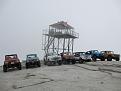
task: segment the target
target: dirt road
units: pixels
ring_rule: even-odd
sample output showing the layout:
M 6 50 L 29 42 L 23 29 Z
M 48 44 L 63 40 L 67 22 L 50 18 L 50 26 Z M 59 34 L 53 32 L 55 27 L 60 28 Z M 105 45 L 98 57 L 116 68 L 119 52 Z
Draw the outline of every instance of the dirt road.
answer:
M 16 70 L 5 73 L 2 72 L 2 70 L 0 70 L 0 91 L 121 91 L 121 62 L 115 62 L 111 61 L 113 62 L 92 62 L 84 64 L 67 65 L 57 66 L 43 66 L 39 68 L 29 69 L 24 69 L 20 71 Z

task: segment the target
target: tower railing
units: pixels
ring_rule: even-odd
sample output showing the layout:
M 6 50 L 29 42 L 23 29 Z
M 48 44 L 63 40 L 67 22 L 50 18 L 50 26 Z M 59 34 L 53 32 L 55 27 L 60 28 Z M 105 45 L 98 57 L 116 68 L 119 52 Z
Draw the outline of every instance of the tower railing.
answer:
M 50 37 L 55 37 L 56 34 L 56 36 L 61 35 L 59 36 L 64 35 L 66 35 L 64 36 L 68 35 L 72 36 L 76 38 L 79 38 L 79 33 L 77 33 L 73 30 L 62 30 L 50 29 L 47 29 L 43 30 L 43 35 L 52 36 Z

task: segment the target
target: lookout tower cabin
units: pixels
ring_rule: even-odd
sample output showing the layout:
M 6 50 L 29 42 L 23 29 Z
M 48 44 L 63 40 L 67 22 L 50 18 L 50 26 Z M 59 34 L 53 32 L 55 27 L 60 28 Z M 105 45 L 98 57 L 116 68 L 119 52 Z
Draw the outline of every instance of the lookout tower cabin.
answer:
M 79 34 L 75 32 L 74 33 L 74 28 L 68 24 L 66 23 L 68 22 L 61 21 L 50 25 L 49 24 L 49 28 L 45 30 L 43 30 L 43 37 L 42 39 L 43 49 L 45 52 L 45 54 L 52 52 L 56 52 L 58 55 L 61 51 L 61 53 L 64 52 L 62 53 L 66 52 L 70 52 L 73 53 L 74 38 L 75 39 L 79 37 Z

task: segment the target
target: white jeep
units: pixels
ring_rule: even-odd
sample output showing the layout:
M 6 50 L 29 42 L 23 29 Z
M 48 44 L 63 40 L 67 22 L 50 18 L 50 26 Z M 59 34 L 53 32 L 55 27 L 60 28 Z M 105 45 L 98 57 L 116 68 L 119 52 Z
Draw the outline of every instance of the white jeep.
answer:
M 53 53 L 49 53 L 44 56 L 44 64 L 47 65 L 57 65 L 55 64 L 61 65 L 62 64 L 62 60 L 61 55 L 58 54 L 54 52 L 55 53 L 51 52 Z
M 87 61 L 91 61 L 92 60 L 91 55 L 87 52 L 85 53 L 81 53 L 80 56 L 82 60 Z

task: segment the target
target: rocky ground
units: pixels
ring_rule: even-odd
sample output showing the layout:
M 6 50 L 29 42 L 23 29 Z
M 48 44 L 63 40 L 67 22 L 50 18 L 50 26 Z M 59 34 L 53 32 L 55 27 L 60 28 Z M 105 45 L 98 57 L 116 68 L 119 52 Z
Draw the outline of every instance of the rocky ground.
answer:
M 5 73 L 2 72 L 2 68 L 0 71 L 0 91 L 121 91 L 121 61 L 117 62 L 115 61 L 109 62 L 105 61 L 103 62 L 100 61 L 96 62 L 91 62 L 83 64 L 68 65 L 56 66 L 43 66 L 39 68 L 23 69 L 19 71 L 17 70 L 10 70 L 9 72 Z

